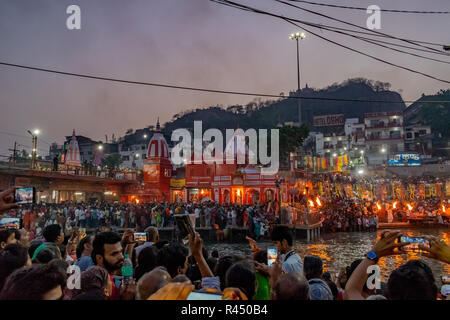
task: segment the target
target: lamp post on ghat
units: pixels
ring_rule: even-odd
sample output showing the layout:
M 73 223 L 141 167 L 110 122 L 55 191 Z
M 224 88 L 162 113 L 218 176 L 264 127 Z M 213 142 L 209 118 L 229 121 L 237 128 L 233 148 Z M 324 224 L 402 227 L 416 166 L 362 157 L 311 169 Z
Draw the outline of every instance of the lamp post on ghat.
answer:
M 36 168 L 37 147 L 37 138 L 40 132 L 38 129 L 36 129 L 32 132 L 29 130 L 26 131 L 31 135 L 32 139 L 32 151 L 31 168 L 32 170 Z
M 292 33 L 289 37 L 290 40 L 296 40 L 297 56 L 297 70 L 298 94 L 300 94 L 301 87 L 300 86 L 300 75 L 299 56 L 299 39 L 301 40 L 306 38 L 306 34 L 303 32 L 295 32 L 297 33 Z M 298 99 L 299 126 L 300 127 L 302 123 L 301 112 L 301 98 Z

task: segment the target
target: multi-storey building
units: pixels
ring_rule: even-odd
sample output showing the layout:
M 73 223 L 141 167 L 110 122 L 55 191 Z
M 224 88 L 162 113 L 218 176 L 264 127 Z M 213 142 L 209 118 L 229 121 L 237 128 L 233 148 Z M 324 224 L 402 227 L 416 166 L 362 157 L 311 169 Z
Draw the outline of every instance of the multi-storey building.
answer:
M 367 113 L 364 115 L 365 133 L 365 140 L 366 146 L 365 157 L 368 161 L 368 165 L 376 165 L 386 163 L 390 155 L 405 151 L 405 130 L 402 112 L 394 111 L 390 111 L 388 112 Z
M 123 161 L 121 166 L 125 168 L 132 168 L 141 169 L 147 157 L 147 148 L 150 140 L 153 134 L 150 129 L 147 128 L 143 129 L 137 129 L 134 133 L 126 135 L 119 139 L 118 146 L 118 151 L 121 156 Z
M 405 149 L 410 152 L 415 152 L 420 154 L 424 156 L 426 155 L 430 155 L 432 151 L 432 138 L 431 127 L 423 125 L 417 124 L 416 125 L 406 126 L 405 131 L 406 132 L 405 137 Z

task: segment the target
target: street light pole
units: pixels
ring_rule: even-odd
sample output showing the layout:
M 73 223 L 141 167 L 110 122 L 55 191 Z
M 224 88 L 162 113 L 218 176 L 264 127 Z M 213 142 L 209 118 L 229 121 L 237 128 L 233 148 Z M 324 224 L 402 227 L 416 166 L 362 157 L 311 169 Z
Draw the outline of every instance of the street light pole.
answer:
M 296 38 L 297 48 L 297 67 L 298 83 L 298 92 L 300 92 L 300 74 L 299 57 L 299 38 Z
M 39 133 L 39 130 L 37 129 L 32 132 L 29 130 L 26 131 L 31 135 L 32 139 L 32 153 L 31 168 L 32 170 L 36 168 L 36 164 L 37 146 L 37 137 Z
M 296 40 L 297 50 L 297 71 L 298 89 L 297 91 L 300 96 L 300 90 L 301 90 L 300 83 L 300 74 L 299 55 L 299 39 L 304 39 L 306 36 L 304 32 L 297 32 L 296 34 L 292 33 L 289 38 L 289 39 L 293 40 L 294 39 Z M 298 107 L 299 127 L 300 127 L 302 123 L 301 110 L 301 99 L 300 97 L 297 99 Z

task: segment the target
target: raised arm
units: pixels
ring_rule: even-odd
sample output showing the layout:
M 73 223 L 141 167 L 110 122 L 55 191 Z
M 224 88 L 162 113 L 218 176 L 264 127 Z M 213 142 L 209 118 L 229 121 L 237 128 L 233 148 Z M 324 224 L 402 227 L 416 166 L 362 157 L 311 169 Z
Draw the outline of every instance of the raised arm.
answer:
M 189 235 L 189 242 L 191 253 L 195 259 L 196 261 L 202 276 L 202 278 L 209 277 L 214 277 L 213 273 L 210 269 L 202 253 L 203 241 L 200 236 L 198 232 L 196 232 L 194 237 L 191 236 L 193 235 Z
M 367 257 L 362 261 L 354 271 L 348 280 L 345 289 L 344 296 L 343 294 L 344 300 L 363 300 L 365 299 L 362 294 L 364 285 L 366 283 L 368 276 L 367 271 L 368 267 L 376 264 L 379 258 L 386 256 L 404 253 L 396 249 L 404 246 L 410 243 L 395 243 L 396 239 L 401 236 L 401 232 L 397 231 L 388 231 L 381 234 L 381 238 L 380 239 L 371 250 L 375 255 L 375 259 L 370 259 Z

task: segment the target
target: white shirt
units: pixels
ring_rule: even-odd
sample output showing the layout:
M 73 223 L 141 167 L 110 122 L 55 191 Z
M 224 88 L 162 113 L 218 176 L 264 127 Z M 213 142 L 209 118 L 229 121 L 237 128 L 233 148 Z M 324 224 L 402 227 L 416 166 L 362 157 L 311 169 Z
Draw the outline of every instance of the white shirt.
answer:
M 79 218 L 79 220 L 84 220 L 86 219 L 85 212 L 85 211 L 81 209 L 77 209 L 76 211 L 75 209 L 75 216 Z
M 296 253 L 291 254 L 292 250 L 286 254 L 281 256 L 282 261 L 282 268 L 285 272 L 289 273 L 292 272 L 296 272 L 300 274 L 301 276 L 303 273 L 303 263 L 301 257 Z M 287 260 L 285 260 L 285 256 L 289 256 Z
M 199 218 L 200 216 L 200 209 L 198 208 L 195 209 L 195 214 L 196 218 Z

